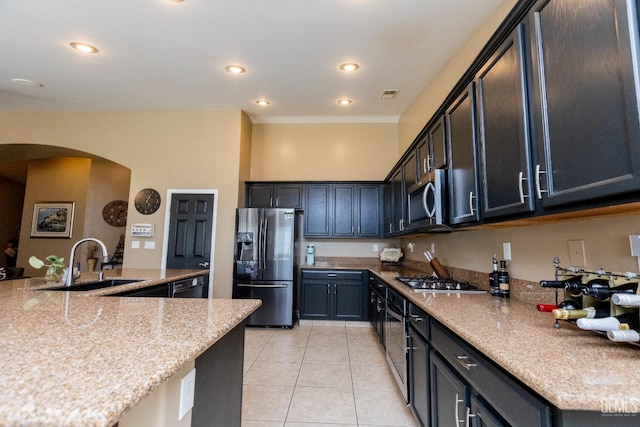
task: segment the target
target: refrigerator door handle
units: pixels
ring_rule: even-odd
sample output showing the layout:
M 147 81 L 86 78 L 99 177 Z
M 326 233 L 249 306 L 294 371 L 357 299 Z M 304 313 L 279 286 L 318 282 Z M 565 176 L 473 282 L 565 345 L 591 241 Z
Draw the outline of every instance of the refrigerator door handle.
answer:
M 264 224 L 261 239 L 262 237 L 262 241 L 260 246 L 262 250 L 262 268 L 266 268 L 266 251 L 267 237 L 268 223 L 268 219 L 264 219 Z
M 237 284 L 236 286 L 240 287 L 259 288 L 285 288 L 289 285 L 285 284 L 268 285 L 252 284 Z

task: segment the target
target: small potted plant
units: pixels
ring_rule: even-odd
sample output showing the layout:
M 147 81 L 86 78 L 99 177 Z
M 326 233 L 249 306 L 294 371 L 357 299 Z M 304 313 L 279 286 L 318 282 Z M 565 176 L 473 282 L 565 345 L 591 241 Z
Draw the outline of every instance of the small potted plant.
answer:
M 34 268 L 39 269 L 46 266 L 47 270 L 44 279 L 47 281 L 58 281 L 60 278 L 59 269 L 63 269 L 65 266 L 63 257 L 58 257 L 54 255 L 48 255 L 44 261 L 34 256 L 31 256 L 28 261 L 30 265 Z M 46 264 L 45 261 L 49 262 L 49 264 Z

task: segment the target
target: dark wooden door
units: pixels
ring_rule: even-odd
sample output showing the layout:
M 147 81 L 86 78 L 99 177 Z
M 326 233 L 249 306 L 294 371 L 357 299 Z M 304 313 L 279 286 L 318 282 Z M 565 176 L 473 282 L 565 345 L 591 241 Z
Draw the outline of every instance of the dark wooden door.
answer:
M 376 184 L 368 185 L 363 184 L 356 186 L 358 227 L 357 236 L 362 237 L 379 238 L 383 237 L 382 226 L 382 187 Z
M 410 357 L 410 367 L 409 369 L 411 378 L 409 391 L 410 397 L 410 405 L 421 426 L 429 426 L 430 419 L 429 368 L 429 348 L 427 342 L 420 337 L 412 328 L 409 332 L 411 346 Z
M 332 226 L 332 237 L 353 237 L 355 234 L 355 215 L 354 192 L 354 185 L 334 185 L 332 188 L 333 199 Z
M 446 117 L 450 153 L 449 157 L 450 163 L 449 167 L 450 199 L 450 224 L 458 224 L 472 222 L 479 220 L 478 209 L 478 188 L 476 176 L 477 166 L 476 150 L 475 109 L 473 83 L 464 90 L 447 110 Z
M 187 269 L 210 268 L 212 230 L 214 203 L 214 194 L 173 194 L 171 198 L 170 218 L 167 253 L 166 268 L 181 269 Z
M 277 184 L 276 187 L 276 201 L 275 206 L 281 208 L 289 208 L 302 209 L 303 191 L 303 186 L 300 184 Z
M 334 318 L 338 320 L 362 320 L 364 316 L 363 309 L 363 300 L 362 296 L 363 288 L 362 282 L 346 281 L 336 281 L 332 286 L 334 294 Z
M 248 201 L 248 207 L 258 207 L 256 208 L 272 207 L 274 204 L 274 186 L 270 184 L 251 184 L 248 189 L 249 194 Z
M 530 143 L 524 59 L 522 36 L 523 29 L 521 24 L 487 62 L 476 77 L 476 87 L 478 111 L 480 158 L 482 194 L 482 217 L 494 217 L 523 212 L 530 212 L 534 210 L 533 184 L 531 169 Z
M 469 405 L 469 388 L 460 379 L 446 363 L 442 361 L 436 353 L 431 352 L 430 362 L 431 390 L 431 414 L 433 426 L 455 426 L 464 425 L 467 408 Z
M 404 176 L 403 167 L 399 167 L 394 172 L 391 179 L 392 185 L 392 228 L 391 233 L 394 235 L 401 234 L 404 228 L 405 219 L 405 195 Z
M 594 199 L 634 191 L 640 188 L 640 130 L 638 114 L 638 89 L 635 77 L 637 41 L 637 16 L 634 3 L 623 0 L 540 0 L 534 6 L 530 16 L 536 121 L 539 156 L 536 167 L 542 205 L 547 207 Z

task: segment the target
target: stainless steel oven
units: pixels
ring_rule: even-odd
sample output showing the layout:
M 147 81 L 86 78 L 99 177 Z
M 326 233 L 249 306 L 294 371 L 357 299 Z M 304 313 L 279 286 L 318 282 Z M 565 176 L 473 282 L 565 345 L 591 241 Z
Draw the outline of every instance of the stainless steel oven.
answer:
M 387 293 L 385 323 L 384 328 L 386 348 L 386 358 L 392 373 L 397 383 L 406 402 L 408 402 L 408 383 L 407 379 L 408 375 L 408 326 L 406 320 L 407 307 L 405 299 L 388 287 Z
M 407 193 L 407 231 L 450 231 L 450 228 L 446 225 L 445 210 L 445 183 L 446 171 L 443 169 L 433 169 L 429 175 L 429 180 L 425 182 L 422 181 L 409 188 Z

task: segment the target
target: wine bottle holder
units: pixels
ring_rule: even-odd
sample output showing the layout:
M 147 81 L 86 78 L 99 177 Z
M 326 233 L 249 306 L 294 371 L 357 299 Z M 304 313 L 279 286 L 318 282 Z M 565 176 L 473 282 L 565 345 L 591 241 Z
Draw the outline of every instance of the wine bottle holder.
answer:
M 626 284 L 639 282 L 640 278 L 634 273 L 628 273 L 620 274 L 599 270 L 591 271 L 574 267 L 566 268 L 560 267 L 557 258 L 553 261 L 556 269 L 556 280 L 566 280 L 578 276 L 582 276 L 581 282 L 584 284 L 596 279 L 603 279 L 609 281 L 609 288 L 615 288 Z M 556 289 L 556 306 L 560 300 L 565 301 L 575 301 L 584 308 L 608 305 L 609 311 L 611 316 L 616 316 L 628 313 L 634 313 L 640 324 L 640 309 L 637 307 L 630 307 L 620 306 L 613 303 L 610 298 L 603 300 L 599 300 L 593 297 L 568 291 L 563 289 Z M 606 337 L 606 333 L 601 331 L 592 331 L 598 334 Z M 636 343 L 630 342 L 630 344 L 640 348 L 640 343 Z M 635 294 L 640 295 L 640 287 L 638 287 Z M 566 322 L 575 322 L 575 320 L 563 320 Z

